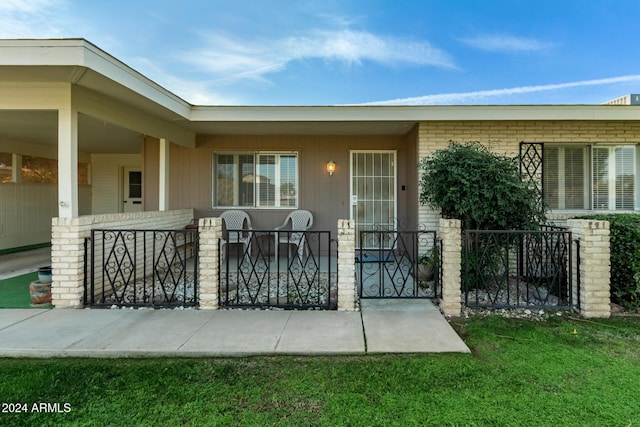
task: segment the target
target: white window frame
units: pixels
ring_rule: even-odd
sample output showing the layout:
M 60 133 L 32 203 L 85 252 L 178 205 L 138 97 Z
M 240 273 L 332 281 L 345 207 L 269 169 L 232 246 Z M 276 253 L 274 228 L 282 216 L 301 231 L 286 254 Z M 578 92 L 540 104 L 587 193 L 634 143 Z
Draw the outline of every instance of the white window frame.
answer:
M 223 151 L 219 152 L 214 152 L 212 158 L 212 208 L 266 209 L 297 209 L 299 204 L 300 185 L 299 166 L 299 153 L 296 151 Z M 233 156 L 234 160 L 233 167 L 233 205 L 217 205 L 217 156 L 222 156 L 224 155 Z M 260 198 L 260 193 L 261 189 L 257 179 L 259 167 L 259 160 L 261 156 L 275 156 L 277 159 L 274 166 L 274 174 L 276 182 L 275 187 L 274 205 L 261 205 Z M 280 160 L 281 156 L 294 156 L 296 160 L 294 173 L 295 179 L 295 197 L 293 206 L 288 205 L 283 206 L 279 197 L 281 184 L 280 179 Z M 249 155 L 253 156 L 253 200 L 251 205 L 239 205 L 239 199 L 240 191 L 239 182 L 236 178 L 238 175 L 239 161 L 239 157 L 245 155 Z

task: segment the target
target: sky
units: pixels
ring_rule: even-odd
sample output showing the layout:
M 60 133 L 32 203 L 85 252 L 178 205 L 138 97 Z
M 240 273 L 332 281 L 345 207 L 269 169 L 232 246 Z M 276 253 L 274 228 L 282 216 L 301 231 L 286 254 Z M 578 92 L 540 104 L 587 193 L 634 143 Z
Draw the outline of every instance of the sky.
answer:
M 640 16 L 640 1 L 634 0 L 308 0 L 273 1 L 265 0 L 0 0 L 0 38 L 84 38 L 191 104 L 202 105 L 420 105 L 597 104 L 631 93 L 640 93 L 640 48 L 637 23 Z

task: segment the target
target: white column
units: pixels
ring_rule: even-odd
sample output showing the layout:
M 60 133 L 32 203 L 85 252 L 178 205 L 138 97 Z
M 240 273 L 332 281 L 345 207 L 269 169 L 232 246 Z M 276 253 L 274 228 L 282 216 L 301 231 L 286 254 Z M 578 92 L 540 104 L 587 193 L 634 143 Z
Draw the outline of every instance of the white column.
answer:
M 62 218 L 71 218 L 78 217 L 78 179 L 77 175 L 78 153 L 78 111 L 72 108 L 66 109 L 58 109 L 58 199 L 59 209 L 58 216 Z
M 170 142 L 164 138 L 160 138 L 160 149 L 159 182 L 159 211 L 165 211 L 169 210 L 169 186 L 170 178 L 169 180 L 170 158 Z

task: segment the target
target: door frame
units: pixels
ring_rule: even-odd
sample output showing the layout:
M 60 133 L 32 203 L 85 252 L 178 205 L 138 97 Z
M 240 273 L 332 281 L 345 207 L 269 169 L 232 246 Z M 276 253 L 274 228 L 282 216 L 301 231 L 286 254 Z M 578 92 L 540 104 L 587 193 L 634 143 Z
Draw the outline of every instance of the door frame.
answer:
M 398 211 L 398 190 L 397 186 L 398 180 L 398 150 L 387 149 L 385 150 L 349 150 L 349 185 L 350 189 L 349 206 L 349 212 L 350 218 L 356 222 L 355 226 L 356 230 L 356 246 L 360 246 L 359 235 L 360 230 L 354 210 L 354 205 L 357 205 L 357 199 L 354 204 L 354 196 L 358 195 L 354 193 L 358 190 L 354 188 L 354 170 L 353 163 L 355 154 L 363 153 L 368 154 L 393 154 L 392 160 L 393 176 L 393 214 L 390 219 L 390 223 L 395 229 L 395 223 L 397 219 Z

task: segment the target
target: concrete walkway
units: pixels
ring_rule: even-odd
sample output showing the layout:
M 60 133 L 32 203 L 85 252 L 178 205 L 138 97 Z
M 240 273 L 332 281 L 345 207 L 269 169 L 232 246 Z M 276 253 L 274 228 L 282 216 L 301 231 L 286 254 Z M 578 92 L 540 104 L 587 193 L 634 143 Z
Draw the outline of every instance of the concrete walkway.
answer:
M 252 310 L 187 310 L 29 309 L 0 309 L 0 357 L 213 357 L 286 354 L 299 355 L 343 355 L 347 354 L 469 352 L 468 348 L 451 327 L 431 300 L 392 299 L 374 300 L 361 300 L 361 312 Z M 41 266 L 50 265 L 50 247 L 30 251 L 0 256 L 0 280 L 34 271 Z
M 284 354 L 293 355 L 360 355 L 369 353 L 414 353 L 469 352 L 468 348 L 446 321 L 430 300 L 366 300 L 360 312 L 249 310 L 136 310 L 80 309 L 0 309 L 0 357 L 217 357 Z

